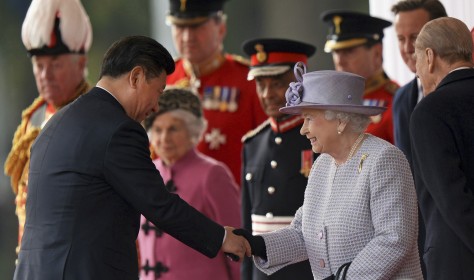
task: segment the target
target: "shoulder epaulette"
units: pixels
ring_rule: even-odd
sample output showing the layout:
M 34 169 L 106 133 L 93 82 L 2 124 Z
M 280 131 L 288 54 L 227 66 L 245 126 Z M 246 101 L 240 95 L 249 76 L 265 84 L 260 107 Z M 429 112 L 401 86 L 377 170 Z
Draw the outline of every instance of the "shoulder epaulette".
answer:
M 258 134 L 258 133 L 266 127 L 270 125 L 270 119 L 268 119 L 262 123 L 254 129 L 249 131 L 242 137 L 241 142 L 244 143 L 244 142 Z
M 237 62 L 246 66 L 250 66 L 250 60 L 239 55 L 232 54 L 229 56 L 231 56 L 233 60 Z
M 393 81 L 389 80 L 386 84 L 385 86 L 385 90 L 391 94 L 392 95 L 394 95 L 397 90 L 399 87 L 399 85 Z

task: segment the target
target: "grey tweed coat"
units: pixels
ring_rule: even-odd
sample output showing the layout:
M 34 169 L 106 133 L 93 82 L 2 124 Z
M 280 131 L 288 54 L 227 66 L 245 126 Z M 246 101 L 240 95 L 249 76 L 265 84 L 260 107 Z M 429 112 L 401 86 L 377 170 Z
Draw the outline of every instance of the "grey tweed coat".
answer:
M 285 228 L 263 235 L 266 244 L 268 260 L 254 259 L 257 267 L 265 273 L 270 274 L 290 264 L 309 259 L 314 279 L 322 279 L 335 273 L 342 264 L 351 262 L 346 279 L 423 279 L 419 261 L 417 245 L 417 204 L 413 180 L 408 162 L 401 151 L 384 140 L 368 135 L 361 147 L 351 159 L 338 167 L 334 163 L 333 158 L 323 153 L 314 163 L 310 174 L 303 205 L 297 212 L 292 224 Z

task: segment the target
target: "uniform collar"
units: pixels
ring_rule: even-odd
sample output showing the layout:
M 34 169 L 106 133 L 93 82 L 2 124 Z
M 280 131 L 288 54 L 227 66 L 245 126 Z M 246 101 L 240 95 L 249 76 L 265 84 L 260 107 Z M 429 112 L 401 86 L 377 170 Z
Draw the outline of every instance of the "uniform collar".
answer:
M 220 51 L 219 51 L 210 58 L 204 62 L 199 64 L 192 64 L 190 61 L 183 59 L 183 66 L 185 71 L 188 76 L 198 78 L 202 76 L 204 76 L 210 73 L 211 73 L 220 67 L 225 61 L 225 55 Z
M 301 116 L 297 115 L 295 116 L 286 116 L 280 119 L 270 118 L 270 123 L 272 130 L 276 133 L 284 133 L 294 128 L 303 124 L 304 120 Z
M 378 88 L 382 86 L 389 81 L 388 77 L 384 71 L 382 70 L 380 71 L 371 77 L 366 80 L 365 89 L 365 93 L 371 92 Z

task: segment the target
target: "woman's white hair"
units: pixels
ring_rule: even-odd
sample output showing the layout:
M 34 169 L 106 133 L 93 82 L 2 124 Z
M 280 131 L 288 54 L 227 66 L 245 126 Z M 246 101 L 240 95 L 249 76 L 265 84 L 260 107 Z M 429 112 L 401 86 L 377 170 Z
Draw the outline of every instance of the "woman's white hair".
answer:
M 203 134 L 207 127 L 207 121 L 204 117 L 198 118 L 193 114 L 186 110 L 181 109 L 178 109 L 167 112 L 174 117 L 182 120 L 185 124 L 191 138 L 191 140 L 194 146 L 198 144 L 201 139 Z
M 360 133 L 364 131 L 370 123 L 371 121 L 370 117 L 366 115 L 354 113 L 341 112 L 339 111 L 325 110 L 325 114 L 324 115 L 326 120 L 331 120 L 338 119 L 344 122 L 347 122 L 349 127 L 353 132 Z

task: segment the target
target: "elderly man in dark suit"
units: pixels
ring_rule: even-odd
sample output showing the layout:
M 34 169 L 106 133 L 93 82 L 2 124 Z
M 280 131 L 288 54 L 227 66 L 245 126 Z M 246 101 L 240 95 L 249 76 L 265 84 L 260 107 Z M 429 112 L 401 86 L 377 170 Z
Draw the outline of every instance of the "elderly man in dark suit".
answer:
M 473 47 L 470 31 L 462 21 L 448 17 L 442 17 L 428 22 L 421 31 L 415 43 L 416 72 L 423 86 L 425 97 L 415 108 L 410 121 L 410 129 L 416 190 L 422 215 L 426 229 L 426 234 L 423 259 L 426 266 L 426 279 L 472 279 L 474 274 L 474 129 L 474 71 L 471 59 Z
M 167 50 L 154 40 L 143 36 L 125 37 L 112 45 L 105 55 L 99 81 L 96 87 L 54 115 L 41 132 L 31 150 L 31 158 L 25 230 L 14 279 L 138 279 L 138 266 L 135 242 L 139 229 L 140 214 L 174 237 L 209 257 L 215 256 L 221 248 L 242 258 L 245 254 L 250 255 L 250 247 L 244 238 L 234 235 L 231 228 L 225 228 L 210 220 L 191 207 L 178 196 L 166 191 L 163 181 L 150 158 L 147 135 L 140 123 L 146 116 L 158 109 L 158 99 L 166 84 L 166 75 L 174 72 L 174 62 Z

